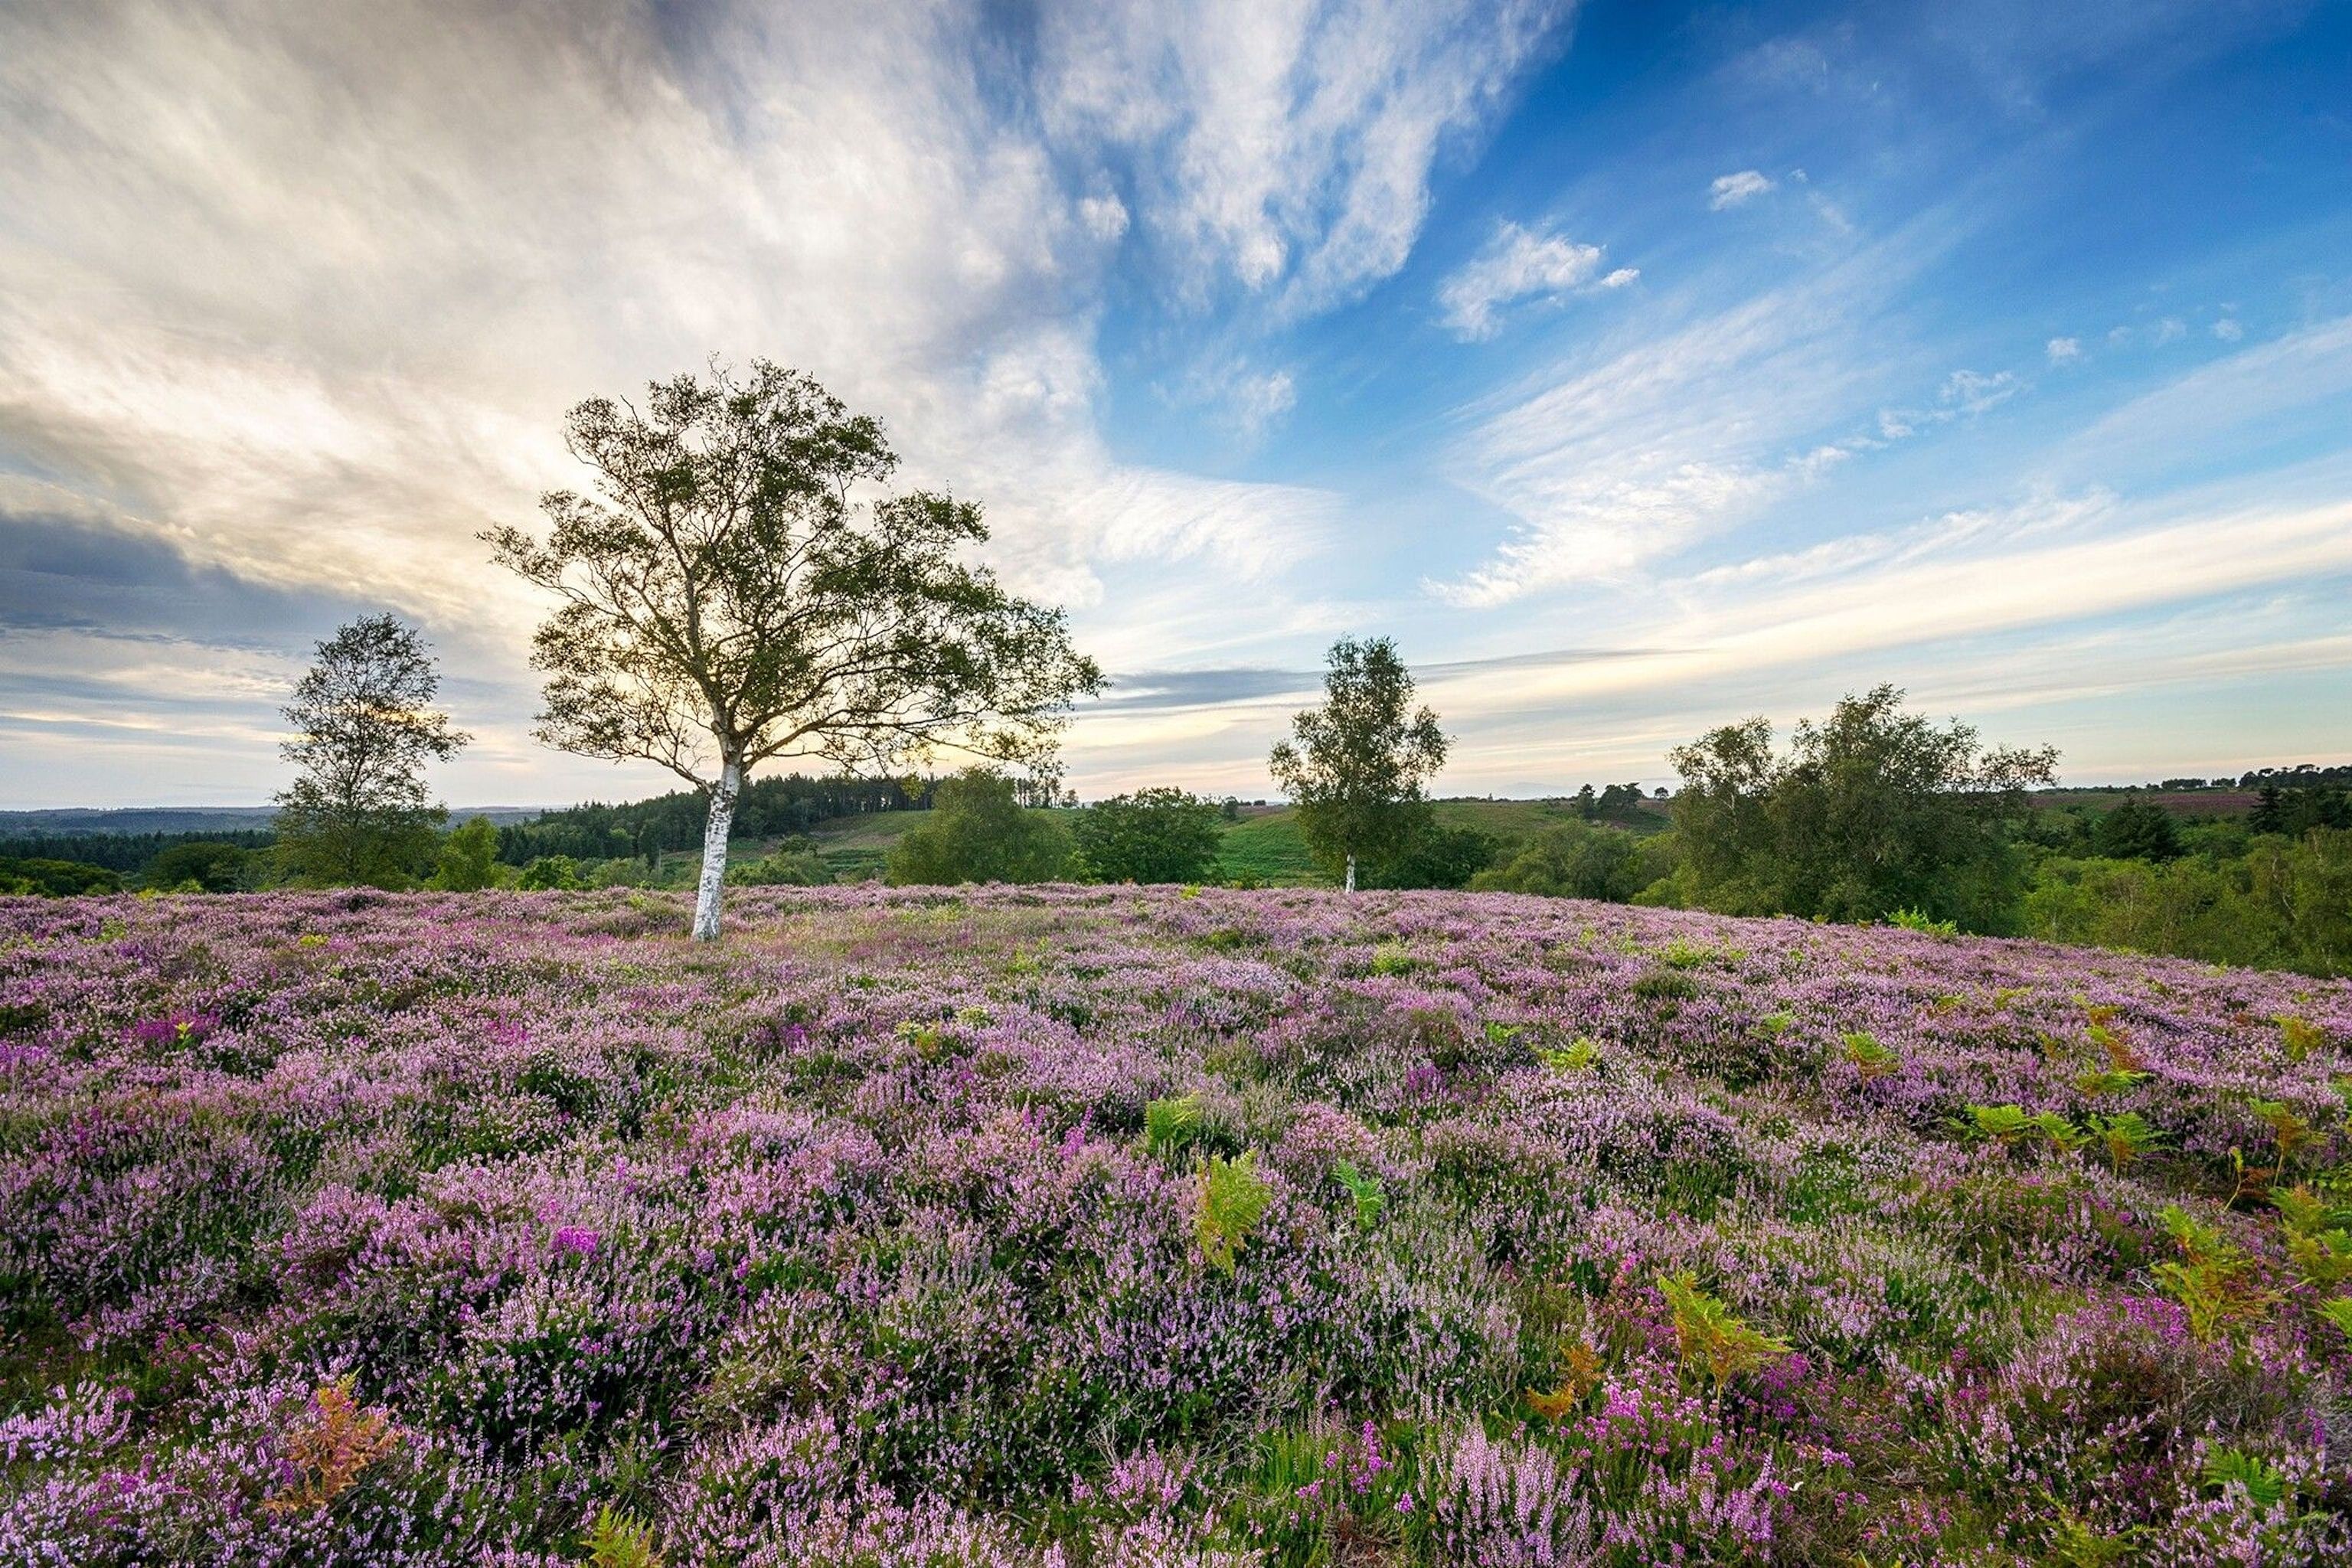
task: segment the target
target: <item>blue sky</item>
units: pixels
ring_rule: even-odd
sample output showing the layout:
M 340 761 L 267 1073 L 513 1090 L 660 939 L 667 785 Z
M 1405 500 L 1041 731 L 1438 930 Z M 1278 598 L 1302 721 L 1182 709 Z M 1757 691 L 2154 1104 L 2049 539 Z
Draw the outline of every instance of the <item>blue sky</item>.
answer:
M 1264 758 L 1339 635 L 1394 635 L 1456 739 L 1444 790 L 1528 795 L 1665 774 L 1665 750 L 1711 724 L 1760 711 L 1783 723 L 1883 679 L 2005 742 L 2056 743 L 2074 780 L 2129 779 L 2352 756 L 2352 5 L 2252 4 L 1746 5 L 1245 3 L 983 6 L 25 6 L 0 21 L 0 805 L 257 801 L 278 784 L 276 709 L 314 640 L 355 612 L 390 606 L 425 626 L 477 747 L 441 781 L 457 802 L 552 802 L 664 788 L 661 775 L 553 755 L 530 742 L 529 597 L 491 574 L 472 535 L 577 477 L 555 438 L 563 406 L 723 355 L 794 363 L 890 424 L 906 479 L 982 501 L 1005 576 L 1061 603 L 1118 684 L 1071 731 L 1070 776 L 1088 795 L 1150 782 L 1265 795 Z

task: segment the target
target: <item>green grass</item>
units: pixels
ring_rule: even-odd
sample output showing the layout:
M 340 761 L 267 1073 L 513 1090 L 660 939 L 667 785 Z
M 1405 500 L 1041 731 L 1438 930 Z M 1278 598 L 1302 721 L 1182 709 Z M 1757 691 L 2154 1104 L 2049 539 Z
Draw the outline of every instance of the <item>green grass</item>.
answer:
M 1225 824 L 1219 856 L 1222 873 L 1225 879 L 1251 880 L 1272 886 L 1328 886 L 1328 880 L 1319 873 L 1297 829 L 1295 812 L 1289 806 L 1246 813 L 1240 821 Z

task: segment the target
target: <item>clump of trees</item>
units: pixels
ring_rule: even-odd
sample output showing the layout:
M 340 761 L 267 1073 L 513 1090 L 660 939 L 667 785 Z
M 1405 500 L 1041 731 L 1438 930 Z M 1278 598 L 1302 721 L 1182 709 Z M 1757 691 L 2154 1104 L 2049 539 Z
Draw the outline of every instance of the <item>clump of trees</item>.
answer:
M 731 817 L 751 769 L 782 756 L 819 756 L 844 771 L 895 772 L 941 749 L 1042 768 L 1050 762 L 1073 698 L 1100 689 L 1100 670 L 1071 647 L 1063 613 L 1014 596 L 962 554 L 989 537 L 978 508 L 940 493 L 875 494 L 897 465 L 879 422 L 848 409 L 803 374 L 759 360 L 741 376 L 721 365 L 652 385 L 644 409 L 602 397 L 577 405 L 565 420 L 567 447 L 593 474 L 589 495 L 563 489 L 544 497 L 545 539 L 509 526 L 485 533 L 496 560 L 558 601 L 534 638 L 533 664 L 547 676 L 537 733 L 549 744 L 585 756 L 653 761 L 682 777 L 709 802 L 694 936 L 717 937 Z
M 1873 921 L 1906 910 L 1979 931 L 2005 930 L 2014 918 L 2028 868 L 2015 833 L 2032 813 L 2029 791 L 2053 782 L 2054 749 L 1987 749 L 1973 728 L 1956 721 L 1941 725 L 1905 710 L 1902 690 L 1884 685 L 1841 700 L 1824 721 L 1798 723 L 1789 752 L 1775 752 L 1770 724 L 1761 717 L 1717 729 L 1670 754 L 1685 784 L 1672 803 L 1678 863 L 1660 900 L 1734 914 L 1789 913 L 1845 921 Z
M 450 760 L 470 739 L 434 707 L 439 676 L 422 637 L 391 615 L 377 615 L 346 625 L 317 647 L 317 657 L 282 712 L 297 733 L 279 749 L 297 770 L 296 780 L 277 796 L 277 854 L 297 880 L 321 885 L 410 886 L 435 858 L 444 808 L 431 801 L 424 773 L 428 762 Z
M 1216 867 L 1224 817 L 1220 805 L 1175 788 L 1156 787 L 1109 797 L 1070 815 L 1070 824 L 1083 872 L 1091 879 L 1104 882 L 1194 883 L 1211 877 Z
M 1672 855 L 1656 837 L 1644 838 L 1620 828 L 1593 826 L 1580 820 L 1550 826 L 1522 846 L 1503 865 L 1477 873 L 1468 884 L 1475 890 L 1517 892 L 1629 903 L 1667 877 L 1672 869 Z
M 892 885 L 951 884 L 983 882 L 1034 883 L 1066 879 L 1072 870 L 1076 845 L 1054 812 L 1024 805 L 1013 780 L 976 765 L 939 783 L 935 792 L 936 803 L 927 821 L 902 836 L 889 854 L 886 877 Z

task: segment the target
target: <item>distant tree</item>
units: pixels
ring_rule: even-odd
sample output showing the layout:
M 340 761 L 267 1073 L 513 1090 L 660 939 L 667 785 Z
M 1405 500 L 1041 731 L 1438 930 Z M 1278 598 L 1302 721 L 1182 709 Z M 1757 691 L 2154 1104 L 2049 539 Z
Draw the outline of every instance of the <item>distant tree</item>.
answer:
M 1424 817 L 1410 833 L 1401 849 L 1370 863 L 1367 886 L 1387 889 L 1460 889 L 1469 885 L 1474 878 L 1492 866 L 1500 847 L 1493 837 L 1471 827 L 1446 827 Z
M 1671 869 L 1665 856 L 1654 843 L 1619 828 L 1594 826 L 1577 821 L 1557 824 L 1529 840 L 1504 865 L 1480 874 L 1469 884 L 1476 890 L 1508 891 L 1627 903 Z
M 1342 639 L 1328 652 L 1325 705 L 1296 714 L 1293 739 L 1276 743 L 1269 758 L 1270 773 L 1297 805 L 1300 830 L 1308 848 L 1330 873 L 1344 872 L 1346 889 L 1354 891 L 1360 859 L 1397 860 L 1432 824 L 1422 787 L 1444 762 L 1448 744 L 1433 709 L 1413 706 L 1414 682 L 1390 639 Z
M 2256 834 L 2282 833 L 2285 826 L 2284 802 L 2284 792 L 2277 784 L 2265 782 L 2259 790 L 2257 804 L 2251 814 L 2250 826 Z
M 236 890 L 240 885 L 252 852 L 244 847 L 221 841 L 194 840 L 175 844 L 159 852 L 142 868 L 139 880 L 150 889 L 176 889 L 192 883 L 203 891 L 217 893 Z
M 1674 803 L 1685 895 L 1704 907 L 1734 913 L 1784 912 L 1846 921 L 1875 921 L 1904 908 L 1981 931 L 2001 929 L 2013 920 L 2024 870 L 2011 835 L 2030 815 L 2029 789 L 2052 783 L 2057 756 L 2053 750 L 1987 750 L 1972 728 L 1955 721 L 1943 728 L 1904 710 L 1901 690 L 1883 685 L 1860 697 L 1848 696 L 1822 723 L 1800 722 L 1790 756 L 1774 755 L 1769 724 L 1760 718 L 1717 730 L 1671 754 L 1685 783 Z
M 556 855 L 537 858 L 524 867 L 516 886 L 523 890 L 529 891 L 577 889 L 584 886 L 579 864 L 570 856 Z
M 121 878 L 113 869 L 93 864 L 37 858 L 0 858 L 0 896 L 29 896 L 59 897 L 116 892 L 121 890 Z
M 1222 819 L 1228 823 L 1239 822 L 1242 818 L 1241 804 L 1237 798 L 1228 795 L 1223 801 L 1219 808 Z
M 2153 802 L 2128 797 L 2098 820 L 2092 833 L 2097 855 L 2107 858 L 2163 861 L 2177 858 L 2184 852 L 2179 827 L 2170 813 Z
M 452 891 L 475 891 L 492 887 L 497 879 L 497 858 L 499 842 L 497 828 L 486 816 L 477 816 L 451 832 L 442 842 L 430 886 L 436 889 Z
M 1201 881 L 1213 871 L 1222 840 L 1220 807 L 1179 789 L 1160 787 L 1114 796 L 1073 814 L 1070 827 L 1087 872 L 1096 879 L 1108 882 L 1187 883 Z
M 565 423 L 568 449 L 596 473 L 594 497 L 555 491 L 541 501 L 552 529 L 544 542 L 511 526 L 485 533 L 498 561 L 562 602 L 536 635 L 532 662 L 548 676 L 537 733 L 551 745 L 592 757 L 650 759 L 677 773 L 709 799 L 694 936 L 716 938 L 732 815 L 748 770 L 774 757 L 817 755 L 845 770 L 895 771 L 941 748 L 1039 767 L 1050 762 L 1073 698 L 1100 689 L 1100 670 L 1071 647 L 1063 614 L 1007 595 L 986 569 L 963 564 L 960 552 L 989 537 L 975 505 L 920 491 L 862 503 L 855 492 L 888 478 L 896 460 L 876 419 L 855 416 L 805 375 L 758 360 L 742 378 L 720 367 L 652 385 L 646 410 L 599 398 L 574 406 Z
M 1069 834 L 1051 814 L 1021 805 L 1013 781 L 990 770 L 974 766 L 940 783 L 929 819 L 901 837 L 887 858 L 887 880 L 893 885 L 948 885 L 980 882 L 1036 883 L 1067 876 L 1075 849 Z
M 407 886 L 433 857 L 436 827 L 447 814 L 428 799 L 424 766 L 454 757 L 470 739 L 433 707 L 439 677 L 420 635 L 388 614 L 351 622 L 318 647 L 316 663 L 297 685 L 292 702 L 282 710 L 299 737 L 281 745 L 281 755 L 299 771 L 294 783 L 276 797 L 278 853 L 298 879 L 318 885 Z

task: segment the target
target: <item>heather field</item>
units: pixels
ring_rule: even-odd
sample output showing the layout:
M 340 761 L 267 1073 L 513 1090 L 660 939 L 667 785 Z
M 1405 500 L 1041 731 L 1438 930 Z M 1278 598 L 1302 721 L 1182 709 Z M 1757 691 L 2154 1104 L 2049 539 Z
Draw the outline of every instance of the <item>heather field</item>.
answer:
M 0 902 L 0 1554 L 10 1563 L 1012 1564 L 2326 1563 L 2352 1554 L 2352 1246 L 2341 1213 L 2352 985 L 2021 943 L 1485 895 L 1097 889 L 887 892 L 870 888 L 746 891 L 716 947 L 686 942 L 680 902 L 640 893 L 395 897 L 366 893 Z

